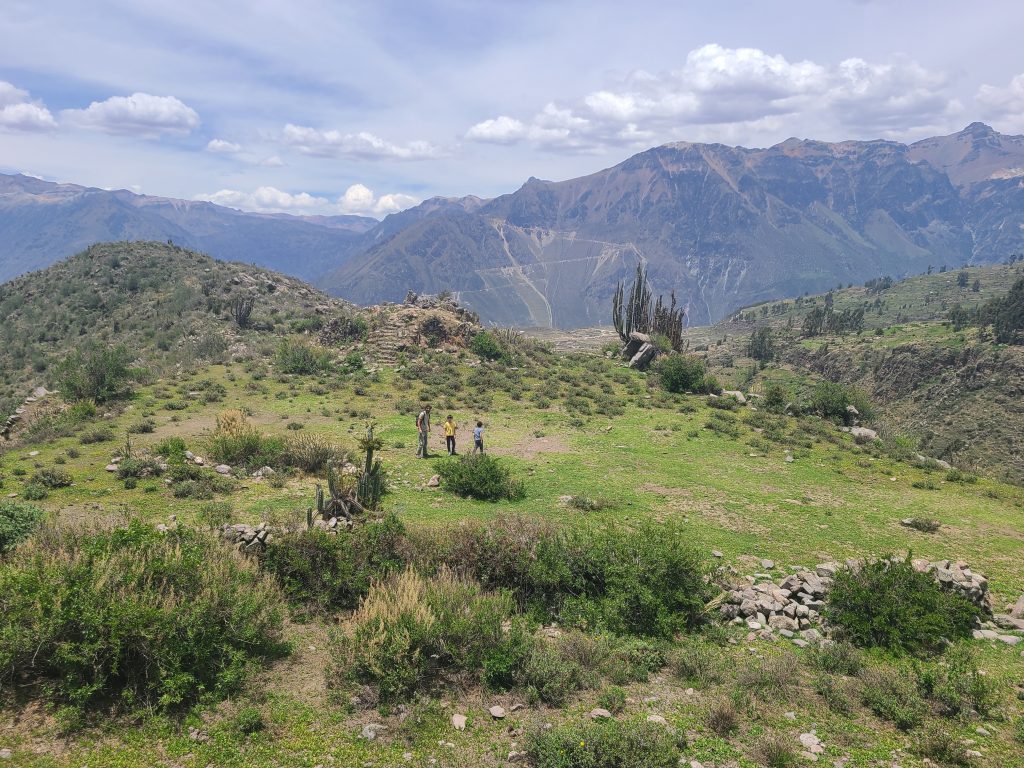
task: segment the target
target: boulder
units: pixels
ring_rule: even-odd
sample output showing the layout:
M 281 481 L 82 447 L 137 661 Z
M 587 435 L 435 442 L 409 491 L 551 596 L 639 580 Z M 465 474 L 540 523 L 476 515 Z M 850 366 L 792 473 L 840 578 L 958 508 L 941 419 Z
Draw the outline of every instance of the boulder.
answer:
M 231 471 L 231 467 L 224 464 L 220 464 L 215 467 L 215 472 L 222 475 L 229 475 Z
M 501 705 L 495 705 L 490 707 L 488 711 L 492 718 L 497 719 L 504 719 L 506 716 L 506 711 Z
M 453 714 L 451 718 L 451 723 L 454 728 L 459 731 L 463 731 L 466 729 L 467 721 L 467 717 L 462 714 Z
M 741 391 L 735 390 L 723 390 L 722 393 L 723 396 L 730 396 L 734 398 L 738 403 L 742 404 L 746 404 L 747 400 L 745 396 Z
M 427 487 L 435 488 L 440 486 L 440 480 L 439 475 L 433 475 L 427 482 Z
M 864 441 L 874 441 L 878 439 L 878 435 L 876 431 L 865 427 L 855 426 L 850 428 L 850 432 L 855 440 Z
M 608 710 L 604 708 L 593 708 L 589 714 L 590 718 L 596 720 L 608 719 L 612 718 L 612 713 Z
M 370 723 L 362 727 L 361 734 L 362 738 L 370 741 L 374 741 L 380 732 L 387 730 L 387 726 L 377 723 Z

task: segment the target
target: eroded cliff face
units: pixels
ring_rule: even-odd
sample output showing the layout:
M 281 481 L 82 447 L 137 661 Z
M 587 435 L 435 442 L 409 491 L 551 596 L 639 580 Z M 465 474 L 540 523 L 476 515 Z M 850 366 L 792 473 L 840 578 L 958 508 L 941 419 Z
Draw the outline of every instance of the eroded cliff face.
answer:
M 919 435 L 922 453 L 955 462 L 959 466 L 974 466 L 1019 484 L 1024 482 L 1024 347 L 999 347 L 982 342 L 963 345 L 909 344 L 892 349 L 858 352 L 855 348 L 825 346 L 815 352 L 793 348 L 788 361 L 809 368 L 829 379 L 857 386 L 867 391 L 883 412 L 882 420 L 891 432 Z

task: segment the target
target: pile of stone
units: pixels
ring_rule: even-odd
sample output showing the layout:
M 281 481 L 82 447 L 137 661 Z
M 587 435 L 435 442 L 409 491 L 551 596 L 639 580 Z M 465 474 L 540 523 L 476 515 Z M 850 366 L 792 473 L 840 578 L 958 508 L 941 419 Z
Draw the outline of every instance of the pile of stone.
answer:
M 272 537 L 272 531 L 265 522 L 255 526 L 243 523 L 236 524 L 224 524 L 220 530 L 221 537 L 230 543 L 236 544 L 241 551 L 250 551 L 264 549 Z
M 818 564 L 813 571 L 804 569 L 787 576 L 776 584 L 768 574 L 757 574 L 750 585 L 731 590 L 720 607 L 722 618 L 738 625 L 745 625 L 753 632 L 759 632 L 762 638 L 772 639 L 777 635 L 790 639 L 800 647 L 821 638 L 821 632 L 816 627 L 821 624 L 821 611 L 829 588 L 837 571 L 844 567 L 858 568 L 861 561 L 852 560 L 845 563 L 829 562 Z M 942 587 L 960 594 L 981 608 L 989 617 L 992 613 L 987 578 L 975 572 L 965 562 L 919 560 L 912 560 L 913 567 L 920 572 L 931 574 Z M 1006 628 L 1010 623 L 1005 620 L 999 626 Z
M 754 632 L 760 631 L 766 639 L 779 635 L 802 647 L 821 638 L 821 633 L 813 627 L 820 624 L 820 612 L 824 605 L 824 598 L 836 572 L 841 566 L 837 563 L 822 563 L 813 571 L 801 570 L 782 579 L 778 584 L 769 579 L 730 592 L 720 609 L 722 617 L 738 625 L 745 625 Z
M 992 616 L 992 610 L 988 587 L 988 581 L 986 577 L 972 571 L 966 562 L 960 561 L 952 562 L 948 560 L 930 561 L 923 559 L 916 559 L 912 561 L 914 568 L 920 572 L 932 574 L 942 587 L 960 594 L 982 609 L 986 615 Z

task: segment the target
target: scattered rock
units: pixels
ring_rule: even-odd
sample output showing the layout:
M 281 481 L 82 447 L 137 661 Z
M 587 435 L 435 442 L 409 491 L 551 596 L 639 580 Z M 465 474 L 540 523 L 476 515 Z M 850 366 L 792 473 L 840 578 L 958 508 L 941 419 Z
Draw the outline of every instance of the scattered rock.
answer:
M 980 736 L 986 737 L 991 735 L 989 731 L 983 727 L 980 726 L 976 728 L 976 733 Z
M 646 717 L 647 722 L 663 725 L 668 725 L 667 720 L 663 716 L 655 714 L 651 714 Z
M 761 567 L 766 570 L 771 570 L 775 568 L 775 561 L 768 559 L 761 559 Z
M 105 468 L 105 471 L 110 472 L 117 472 L 118 470 L 118 464 L 114 463 L 110 463 L 112 464 L 108 464 Z
M 602 719 L 608 719 L 612 718 L 612 714 L 609 710 L 602 708 L 593 708 L 589 714 L 590 718 L 595 720 Z
M 506 716 L 506 711 L 501 705 L 495 705 L 490 707 L 488 711 L 492 718 L 497 719 L 504 719 Z
M 855 440 L 866 441 L 874 441 L 878 439 L 878 435 L 876 431 L 865 427 L 855 426 L 850 428 L 850 432 Z
M 433 475 L 427 482 L 426 486 L 434 488 L 439 487 L 440 483 L 440 479 L 438 475 Z
M 466 729 L 467 721 L 467 717 L 462 714 L 453 714 L 451 718 L 451 723 L 454 728 L 459 731 L 463 731 Z
M 222 475 L 229 475 L 231 471 L 231 467 L 224 464 L 220 464 L 215 467 L 215 472 Z
M 713 550 L 711 553 L 714 558 L 720 558 L 724 557 L 723 553 L 722 552 L 717 550 Z
M 12 750 L 5 748 L 0 750 L 0 760 L 10 760 L 12 757 Z
M 513 750 L 508 753 L 507 759 L 509 763 L 524 763 L 528 762 L 529 757 L 527 752 Z
M 40 451 L 38 450 L 33 450 L 28 453 L 29 458 L 30 457 L 36 457 L 40 455 Z
M 361 734 L 362 738 L 373 742 L 377 737 L 379 733 L 387 730 L 387 726 L 377 723 L 370 723 L 362 727 Z

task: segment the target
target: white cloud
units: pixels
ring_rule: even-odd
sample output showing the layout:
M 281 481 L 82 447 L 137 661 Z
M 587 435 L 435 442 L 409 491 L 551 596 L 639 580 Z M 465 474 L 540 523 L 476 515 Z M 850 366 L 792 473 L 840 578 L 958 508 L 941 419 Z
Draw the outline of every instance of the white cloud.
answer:
M 234 154 L 239 153 L 242 149 L 241 145 L 225 140 L 218 138 L 214 138 L 209 141 L 206 147 L 206 151 L 221 154 Z
M 466 134 L 466 138 L 477 141 L 502 144 L 510 144 L 526 137 L 527 133 L 526 126 L 519 120 L 503 115 L 496 118 L 485 120 L 470 127 Z
M 1007 130 L 1024 130 L 1024 73 L 1014 76 L 1006 87 L 998 87 L 985 84 L 981 86 L 977 94 L 977 100 L 982 106 L 984 117 L 1004 125 Z
M 901 57 L 880 64 L 854 58 L 829 66 L 807 60 L 794 61 L 753 48 L 727 48 L 711 43 L 690 51 L 680 69 L 656 74 L 639 69 L 567 104 L 549 104 L 529 119 L 506 115 L 476 123 L 465 133 L 468 140 L 505 144 L 527 142 L 540 146 L 585 150 L 613 146 L 642 146 L 710 131 L 724 137 L 740 127 L 747 136 L 753 127 L 789 130 L 805 135 L 821 132 L 833 133 L 855 127 L 861 134 L 894 135 L 917 127 L 944 123 L 963 108 L 946 94 L 947 80 L 943 74 L 928 71 L 915 61 Z
M 5 81 L 0 81 L 0 130 L 26 132 L 50 131 L 58 126 L 50 111 L 39 101 L 30 101 L 29 93 Z
M 275 155 L 260 159 L 257 164 L 266 167 L 283 167 L 285 164 L 281 158 Z
M 366 159 L 391 158 L 413 160 L 438 156 L 438 150 L 426 141 L 413 141 L 403 145 L 394 144 L 365 131 L 349 135 L 336 130 L 320 130 L 309 127 L 299 126 L 289 123 L 284 127 L 282 135 L 284 141 L 304 154 L 323 157 L 347 156 Z
M 356 183 L 350 186 L 337 202 L 338 208 L 342 213 L 381 216 L 397 212 L 416 205 L 420 200 L 409 195 L 398 193 L 387 194 L 376 197 L 372 191 L 364 185 Z
M 334 203 L 325 197 L 302 192 L 294 194 L 269 186 L 262 186 L 251 192 L 228 189 L 222 189 L 214 193 L 197 195 L 194 199 L 208 201 L 225 206 L 253 212 L 281 212 L 308 215 L 356 214 L 381 217 L 410 207 L 420 202 L 416 197 L 400 193 L 385 194 L 378 197 L 365 184 L 352 184 Z
M 200 124 L 199 115 L 191 108 L 173 96 L 156 96 L 145 93 L 135 93 L 127 97 L 115 96 L 101 102 L 93 102 L 84 110 L 66 110 L 62 113 L 68 121 L 84 127 L 93 128 L 116 134 L 139 135 L 150 139 L 165 133 L 188 134 Z

